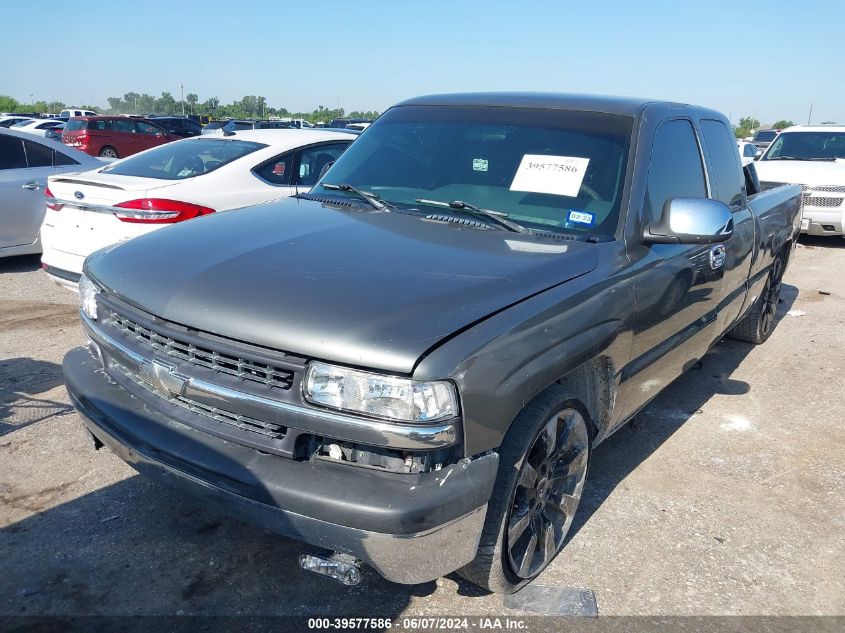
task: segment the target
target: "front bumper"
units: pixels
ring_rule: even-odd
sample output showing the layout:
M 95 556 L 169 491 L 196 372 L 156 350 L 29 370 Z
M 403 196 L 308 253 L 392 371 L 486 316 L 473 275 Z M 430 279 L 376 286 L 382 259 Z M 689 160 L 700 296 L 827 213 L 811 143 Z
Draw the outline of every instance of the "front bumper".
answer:
M 464 460 L 435 472 L 416 475 L 379 472 L 340 464 L 294 460 L 229 442 L 184 425 L 148 407 L 107 377 L 100 363 L 87 348 L 76 348 L 66 355 L 63 365 L 67 389 L 88 430 L 140 473 L 171 484 L 224 509 L 237 518 L 257 524 L 294 539 L 322 547 L 346 552 L 367 562 L 388 580 L 408 584 L 431 581 L 469 563 L 475 556 L 497 470 L 499 457 L 494 453 Z
M 844 235 L 843 227 L 845 227 L 845 204 L 835 208 L 815 207 L 805 203 L 802 218 L 807 224 L 807 228 L 802 227 L 802 232 L 810 235 L 827 236 Z

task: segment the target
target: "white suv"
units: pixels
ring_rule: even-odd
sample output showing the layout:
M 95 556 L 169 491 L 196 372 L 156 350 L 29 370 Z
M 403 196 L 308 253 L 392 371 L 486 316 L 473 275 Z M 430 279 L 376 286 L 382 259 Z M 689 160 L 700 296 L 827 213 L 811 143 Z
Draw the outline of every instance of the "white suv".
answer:
M 769 188 L 775 183 L 790 183 L 803 185 L 803 206 L 802 232 L 812 235 L 842 235 L 845 224 L 845 126 L 825 126 L 793 126 L 782 131 L 771 144 L 759 161 L 755 163 L 758 176 L 764 188 Z

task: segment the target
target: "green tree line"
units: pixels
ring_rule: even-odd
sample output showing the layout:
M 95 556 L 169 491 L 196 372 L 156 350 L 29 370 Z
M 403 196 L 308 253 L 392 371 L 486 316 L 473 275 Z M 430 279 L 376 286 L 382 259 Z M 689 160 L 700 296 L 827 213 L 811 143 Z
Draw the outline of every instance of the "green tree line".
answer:
M 57 101 L 47 102 L 42 100 L 34 103 L 22 103 L 10 96 L 6 95 L 0 95 L 0 112 L 25 113 L 36 113 L 40 114 L 44 113 L 57 114 L 65 108 L 65 103 Z M 99 111 L 100 107 L 88 105 L 72 106 L 79 109 L 95 111 Z
M 330 108 L 319 106 L 311 112 L 299 112 L 291 111 L 284 107 L 272 107 L 263 96 L 247 95 L 228 104 L 221 103 L 219 98 L 211 97 L 201 102 L 197 93 L 185 94 L 184 107 L 185 114 L 209 115 L 215 118 L 267 118 L 271 116 L 301 118 L 314 123 L 320 121 L 327 123 L 336 118 L 345 117 L 376 119 L 379 115 L 378 111 L 357 111 L 347 112 L 342 108 Z M 129 92 L 120 97 L 108 97 L 107 101 L 109 105 L 105 111 L 97 106 L 86 105 L 70 106 L 77 108 L 112 114 L 146 114 L 163 115 L 182 114 L 184 105 L 169 92 L 164 92 L 158 97 L 145 93 Z M 49 113 L 57 114 L 66 107 L 65 103 L 57 101 L 49 102 L 22 103 L 10 96 L 0 94 L 0 112 Z
M 300 118 L 313 122 L 322 121 L 327 123 L 333 119 L 344 116 L 376 119 L 380 114 L 376 111 L 356 111 L 348 113 L 342 108 L 333 109 L 320 106 L 310 112 L 293 112 L 284 107 L 270 107 L 265 96 L 247 95 L 228 104 L 223 104 L 218 97 L 210 97 L 202 102 L 196 93 L 185 94 L 184 104 L 175 98 L 170 92 L 162 92 L 160 98 L 146 93 L 129 92 L 120 97 L 110 97 L 107 100 L 109 104 L 108 114 L 152 114 L 161 115 L 182 114 L 184 105 L 184 114 L 208 115 L 217 118 L 267 118 L 272 116 Z

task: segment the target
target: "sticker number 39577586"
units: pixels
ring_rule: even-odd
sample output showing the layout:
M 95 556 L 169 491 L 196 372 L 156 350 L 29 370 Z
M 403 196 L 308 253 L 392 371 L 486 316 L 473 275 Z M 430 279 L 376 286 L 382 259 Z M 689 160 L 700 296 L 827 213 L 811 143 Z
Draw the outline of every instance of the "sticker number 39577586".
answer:
M 573 197 L 577 196 L 584 178 L 589 162 L 589 158 L 545 155 L 527 155 L 523 156 L 509 190 L 552 194 Z

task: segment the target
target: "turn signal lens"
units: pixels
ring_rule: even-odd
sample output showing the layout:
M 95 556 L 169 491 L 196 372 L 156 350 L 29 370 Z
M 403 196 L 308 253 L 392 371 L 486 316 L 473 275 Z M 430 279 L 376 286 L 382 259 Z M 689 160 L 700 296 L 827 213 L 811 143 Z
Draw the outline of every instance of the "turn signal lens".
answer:
M 154 199 L 142 198 L 121 203 L 114 206 L 123 209 L 127 209 L 127 213 L 115 213 L 116 217 L 123 222 L 152 224 L 175 223 L 216 212 L 214 209 L 186 202 L 166 199 Z

